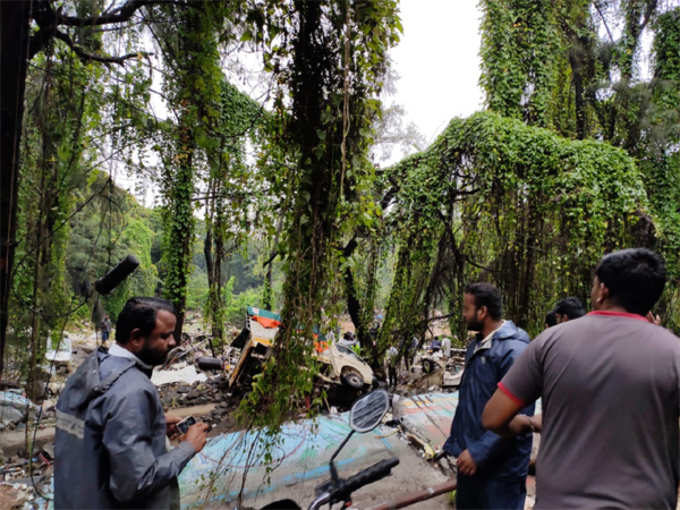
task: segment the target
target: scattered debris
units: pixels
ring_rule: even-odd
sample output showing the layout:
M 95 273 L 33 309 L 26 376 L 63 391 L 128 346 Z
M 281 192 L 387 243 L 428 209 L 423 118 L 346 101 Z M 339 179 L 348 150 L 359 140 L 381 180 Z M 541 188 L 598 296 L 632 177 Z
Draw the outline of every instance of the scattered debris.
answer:
M 201 357 L 197 359 L 197 364 L 200 370 L 223 370 L 224 363 L 221 359 L 214 357 Z
M 33 498 L 32 490 L 25 484 L 14 484 L 0 483 L 0 508 L 11 510 L 23 508 L 25 504 L 30 502 Z
M 463 371 L 462 367 L 460 367 L 454 372 L 444 371 L 442 375 L 442 388 L 448 388 L 459 387 L 462 379 Z
M 229 378 L 238 366 L 242 351 L 238 346 L 220 346 L 199 331 L 190 330 L 181 345 L 174 349 L 163 367 L 154 371 L 152 381 L 157 385 L 165 409 L 192 408 L 205 408 L 201 419 L 213 426 L 210 436 L 237 433 L 239 428 L 234 416 L 243 394 L 236 388 L 230 388 Z M 359 392 L 377 383 L 372 370 L 351 350 L 330 342 L 318 336 L 316 354 L 325 364 L 325 368 L 318 380 L 318 392 L 325 391 L 328 418 L 336 422 L 355 399 Z M 62 348 L 49 354 L 54 361 L 45 364 L 46 374 L 52 369 L 49 381 L 45 386 L 47 399 L 42 402 L 41 429 L 49 428 L 53 432 L 56 400 L 68 376 L 98 344 L 95 334 L 75 334 L 64 337 Z M 28 459 L 16 457 L 16 453 L 27 454 L 20 449 L 14 449 L 13 457 L 0 458 L 6 464 L 0 467 L 0 508 L 42 508 L 28 477 Z M 451 358 L 451 363 L 430 374 L 424 374 L 422 350 L 416 357 L 411 372 L 400 371 L 397 391 L 403 393 L 420 392 L 426 389 L 455 388 L 455 376 L 460 376 L 459 358 Z M 35 423 L 30 418 L 27 425 L 25 412 L 27 403 L 33 417 L 40 408 L 17 391 L 0 391 L 0 430 L 16 430 L 12 434 L 19 444 L 26 426 L 32 434 Z M 396 441 L 418 458 L 430 458 L 438 445 L 409 424 L 399 419 L 399 411 L 394 416 L 390 416 L 391 426 L 383 426 L 384 441 Z M 36 479 L 44 479 L 45 474 L 51 472 L 54 455 L 53 448 L 39 437 L 50 430 L 39 430 L 34 452 L 33 463 Z M 262 309 L 252 309 L 261 320 L 254 319 L 253 327 L 259 339 L 272 340 L 277 330 L 276 317 L 267 317 Z M 14 421 L 6 426 L 1 423 L 13 412 Z M 437 375 L 435 379 L 425 377 Z

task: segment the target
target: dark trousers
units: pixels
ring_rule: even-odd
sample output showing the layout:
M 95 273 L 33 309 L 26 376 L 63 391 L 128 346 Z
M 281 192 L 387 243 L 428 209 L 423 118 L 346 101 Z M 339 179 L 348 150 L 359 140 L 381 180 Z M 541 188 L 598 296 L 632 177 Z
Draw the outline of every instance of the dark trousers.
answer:
M 388 387 L 391 388 L 395 388 L 397 384 L 397 372 L 396 367 L 390 364 L 389 366 L 388 364 Z
M 526 494 L 526 479 L 489 479 L 476 476 L 469 477 L 459 474 L 457 478 L 456 501 L 456 509 L 502 509 L 523 510 Z

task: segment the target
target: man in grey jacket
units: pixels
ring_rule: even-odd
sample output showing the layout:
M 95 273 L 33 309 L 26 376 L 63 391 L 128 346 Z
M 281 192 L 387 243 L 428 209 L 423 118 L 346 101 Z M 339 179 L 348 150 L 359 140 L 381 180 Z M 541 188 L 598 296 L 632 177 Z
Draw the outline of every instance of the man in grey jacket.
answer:
M 90 509 L 119 508 L 179 508 L 177 476 L 192 457 L 205 446 L 208 425 L 200 422 L 189 428 L 182 442 L 169 452 L 166 447 L 166 436 L 176 433 L 177 418 L 165 417 L 157 390 L 150 380 L 152 367 L 164 363 L 168 350 L 175 346 L 174 333 L 176 321 L 174 307 L 167 301 L 155 298 L 135 297 L 128 301 L 119 316 L 116 327 L 116 343 L 107 351 L 101 348 L 88 357 L 67 382 L 57 404 L 57 424 L 55 442 L 55 508 L 86 508 Z

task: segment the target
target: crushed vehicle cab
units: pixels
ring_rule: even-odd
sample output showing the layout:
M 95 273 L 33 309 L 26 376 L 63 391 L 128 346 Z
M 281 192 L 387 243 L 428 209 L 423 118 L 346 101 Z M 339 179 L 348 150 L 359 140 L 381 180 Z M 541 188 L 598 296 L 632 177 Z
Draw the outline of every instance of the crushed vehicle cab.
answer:
M 232 343 L 232 347 L 241 349 L 240 358 L 230 374 L 229 381 L 230 388 L 239 385 L 249 387 L 253 376 L 261 371 L 264 362 L 268 356 L 281 323 L 279 314 L 260 308 L 248 306 L 246 314 L 245 327 Z M 341 384 L 356 391 L 371 387 L 376 382 L 371 367 L 350 349 L 334 343 L 328 343 L 323 335 L 315 332 L 315 343 L 313 355 L 322 364 L 318 377 L 329 384 Z
M 373 371 L 369 365 L 356 354 L 353 350 L 333 342 L 324 349 L 320 348 L 315 349 L 315 355 L 318 361 L 322 363 L 321 371 L 318 375 L 321 379 L 329 383 L 334 384 L 341 383 L 355 390 L 360 390 L 367 386 L 372 386 L 375 382 Z

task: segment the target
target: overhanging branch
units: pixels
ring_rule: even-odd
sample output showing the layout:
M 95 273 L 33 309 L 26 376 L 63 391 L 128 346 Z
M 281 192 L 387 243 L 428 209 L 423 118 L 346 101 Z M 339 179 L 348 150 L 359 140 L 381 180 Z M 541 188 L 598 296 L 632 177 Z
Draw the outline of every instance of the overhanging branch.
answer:
M 123 5 L 110 12 L 98 16 L 84 17 L 80 17 L 66 16 L 56 12 L 57 24 L 77 27 L 94 26 L 116 23 L 127 21 L 133 16 L 136 11 L 145 6 L 161 4 L 166 5 L 170 5 L 187 6 L 188 4 L 182 1 L 162 0 L 129 0 Z
M 67 44 L 82 60 L 89 61 L 95 61 L 107 64 L 114 64 L 123 65 L 127 60 L 144 57 L 151 56 L 151 53 L 141 52 L 129 53 L 124 55 L 118 56 L 98 55 L 89 53 L 74 43 L 68 35 L 55 29 L 54 36 Z

